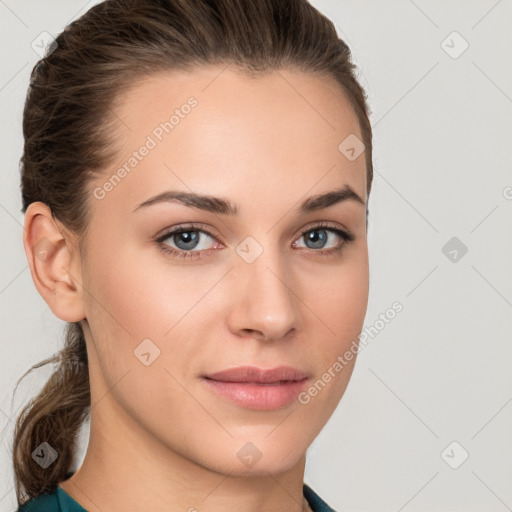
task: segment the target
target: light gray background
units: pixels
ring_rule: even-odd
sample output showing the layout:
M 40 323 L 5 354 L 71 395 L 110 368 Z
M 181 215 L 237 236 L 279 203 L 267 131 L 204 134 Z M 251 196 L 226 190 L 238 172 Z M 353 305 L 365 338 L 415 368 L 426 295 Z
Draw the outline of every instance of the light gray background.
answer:
M 352 379 L 336 412 L 310 448 L 305 480 L 338 511 L 476 511 L 497 512 L 512 510 L 512 433 L 511 338 L 512 278 L 510 270 L 512 247 L 510 224 L 512 188 L 511 162 L 512 132 L 512 22 L 511 0 L 403 1 L 312 0 L 313 4 L 334 21 L 340 35 L 352 49 L 373 110 L 375 179 L 370 201 L 369 230 L 371 297 L 364 326 L 370 326 L 397 300 L 405 307 L 360 353 Z M 12 407 L 10 401 L 15 382 L 27 368 L 61 348 L 64 323 L 55 318 L 33 286 L 22 244 L 22 223 L 18 162 L 22 151 L 21 113 L 31 70 L 38 57 L 30 45 L 42 31 L 57 35 L 65 25 L 96 3 L 73 0 L 47 2 L 0 0 L 1 74 L 0 79 L 2 171 L 0 219 L 2 234 L 0 285 L 1 319 L 0 429 L 8 436 L 2 440 L 0 466 L 0 510 L 13 511 L 15 503 L 10 456 L 10 436 L 16 411 L 41 386 L 49 372 L 43 369 L 23 382 Z M 453 263 L 441 249 L 454 236 L 468 247 L 468 252 Z M 457 31 L 470 47 L 456 59 L 449 56 L 461 50 L 463 41 L 450 33 Z M 449 466 L 459 464 L 466 450 L 470 457 L 456 470 Z

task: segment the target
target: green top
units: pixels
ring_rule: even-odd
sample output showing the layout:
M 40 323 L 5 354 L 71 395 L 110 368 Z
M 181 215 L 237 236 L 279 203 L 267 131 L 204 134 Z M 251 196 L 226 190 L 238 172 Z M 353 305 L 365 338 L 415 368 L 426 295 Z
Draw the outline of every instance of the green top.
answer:
M 41 495 L 36 498 L 31 499 L 23 505 L 18 508 L 16 512 L 88 512 L 77 502 L 61 487 L 58 485 L 54 492 Z M 332 508 L 319 497 L 307 484 L 303 484 L 303 493 L 309 504 L 313 512 L 335 512 Z

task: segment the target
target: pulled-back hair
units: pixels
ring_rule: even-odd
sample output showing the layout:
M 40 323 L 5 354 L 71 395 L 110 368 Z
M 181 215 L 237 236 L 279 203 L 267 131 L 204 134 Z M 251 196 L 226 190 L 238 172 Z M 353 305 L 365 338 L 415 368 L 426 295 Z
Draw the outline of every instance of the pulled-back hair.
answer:
M 94 6 L 60 33 L 45 55 L 33 68 L 23 114 L 24 147 L 21 162 L 22 213 L 34 202 L 40 201 L 48 205 L 54 218 L 77 235 L 81 247 L 85 240 L 90 212 L 88 183 L 111 164 L 115 155 L 112 107 L 119 94 L 148 75 L 173 70 L 190 70 L 209 65 L 230 65 L 249 76 L 286 68 L 335 79 L 357 115 L 365 147 L 367 190 L 369 196 L 373 176 L 372 157 L 372 136 L 366 95 L 358 80 L 349 48 L 338 36 L 333 23 L 305 0 L 106 0 Z M 13 444 L 13 458 L 16 493 L 19 505 L 24 497 L 32 498 L 55 489 L 66 477 L 75 461 L 78 433 L 90 410 L 90 391 L 85 338 L 80 322 L 67 323 L 64 348 L 53 356 L 35 365 L 23 376 L 44 364 L 54 363 L 57 367 L 40 393 L 24 407 L 16 421 Z M 59 455 L 45 470 L 31 456 L 41 442 L 47 442 Z

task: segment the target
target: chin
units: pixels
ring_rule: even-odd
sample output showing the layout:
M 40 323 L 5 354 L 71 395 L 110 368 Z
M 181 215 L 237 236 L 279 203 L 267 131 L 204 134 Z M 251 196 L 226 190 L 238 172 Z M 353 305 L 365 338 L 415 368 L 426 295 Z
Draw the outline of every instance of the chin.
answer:
M 286 460 L 273 458 L 272 460 L 264 460 L 263 457 L 252 466 L 246 466 L 242 463 L 232 464 L 228 465 L 223 472 L 231 476 L 244 477 L 258 477 L 267 478 L 269 474 L 275 475 L 287 472 L 297 465 L 300 460 L 300 456 L 295 458 L 292 460 Z
M 296 445 L 291 445 L 287 443 L 282 443 L 275 446 L 275 443 L 270 443 L 233 440 L 229 446 L 219 444 L 213 451 L 210 447 L 207 453 L 196 453 L 196 463 L 214 472 L 224 475 L 229 475 L 233 477 L 268 477 L 268 474 L 279 474 L 290 470 L 300 464 L 305 452 L 298 450 Z

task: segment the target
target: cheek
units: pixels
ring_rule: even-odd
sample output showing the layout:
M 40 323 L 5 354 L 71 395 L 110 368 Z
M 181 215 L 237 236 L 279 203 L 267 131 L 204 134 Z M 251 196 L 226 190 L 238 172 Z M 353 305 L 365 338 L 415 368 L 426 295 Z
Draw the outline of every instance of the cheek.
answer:
M 139 261 L 119 243 L 108 245 L 102 245 L 99 240 L 93 253 L 94 257 L 87 261 L 87 281 L 88 299 L 85 313 L 104 374 L 109 380 L 116 381 L 129 369 L 141 364 L 136 358 L 134 350 L 145 339 L 157 339 L 168 326 L 172 319 L 163 317 L 158 309 L 158 278 L 148 270 L 148 266 Z
M 335 271 L 316 288 L 312 303 L 319 320 L 312 316 L 308 338 L 316 340 L 314 346 L 308 346 L 309 360 L 316 361 L 316 379 L 305 391 L 305 400 L 320 424 L 324 424 L 338 405 L 345 392 L 354 369 L 357 357 L 358 337 L 362 330 L 367 308 L 368 294 L 368 274 L 367 261 L 363 254 L 356 264 L 341 266 Z
M 316 369 L 318 382 L 311 391 L 311 402 L 316 414 L 322 415 L 326 421 L 332 411 L 338 404 L 345 391 L 354 368 L 357 356 L 358 337 L 362 330 L 368 302 L 368 259 L 366 249 L 351 254 L 351 258 L 327 271 L 323 277 L 319 275 L 311 301 L 311 308 L 317 316 L 311 316 L 308 338 L 316 340 L 314 347 L 308 345 L 309 360 L 318 362 Z
M 156 252 L 147 251 L 152 257 L 147 257 L 143 251 L 127 248 L 119 251 L 116 245 L 92 263 L 87 274 L 92 277 L 88 284 L 91 291 L 91 299 L 86 313 L 105 374 L 113 381 L 123 375 L 128 369 L 143 366 L 137 356 L 139 349 L 157 355 L 151 367 L 167 368 L 171 371 L 190 367 L 190 361 L 197 347 L 192 343 L 182 343 L 187 338 L 193 339 L 195 327 L 201 323 L 197 318 L 199 310 L 205 315 L 212 315 L 212 311 L 204 311 L 203 306 L 211 303 L 199 300 L 218 279 L 216 275 L 211 275 L 170 265 L 163 256 L 155 256 Z
M 361 250 L 351 254 L 344 263 L 323 271 L 323 275 L 317 278 L 318 285 L 314 287 L 311 302 L 312 308 L 327 327 L 323 331 L 336 339 L 338 344 L 342 341 L 349 342 L 360 333 L 366 312 L 368 299 L 368 291 L 369 279 L 367 251 Z
M 179 337 L 180 324 L 172 330 L 184 313 L 185 303 L 183 296 L 187 289 L 175 273 L 163 273 L 154 266 L 147 265 L 139 258 L 132 258 L 129 251 L 112 251 L 96 259 L 89 269 L 90 300 L 87 310 L 87 318 L 97 354 L 97 379 L 104 379 L 106 389 L 111 389 L 118 403 L 142 423 L 149 421 L 162 422 L 166 426 L 173 425 L 177 414 L 161 410 L 165 402 L 169 407 L 169 398 L 185 400 L 186 394 L 173 376 L 181 382 L 183 377 L 176 369 L 186 368 L 188 350 L 174 350 L 171 341 Z M 170 330 L 169 336 L 164 335 Z
M 128 247 L 118 250 L 117 246 L 109 250 L 94 262 L 94 268 L 89 269 L 92 276 L 91 289 L 95 290 L 94 294 L 103 307 L 103 312 L 96 307 L 96 313 L 105 317 L 107 322 L 112 324 L 113 330 L 121 330 L 130 335 L 134 343 L 140 338 L 162 337 L 172 326 L 179 311 L 189 288 L 182 283 L 179 274 L 156 265 L 154 259 L 145 258 L 144 252 L 135 250 Z

